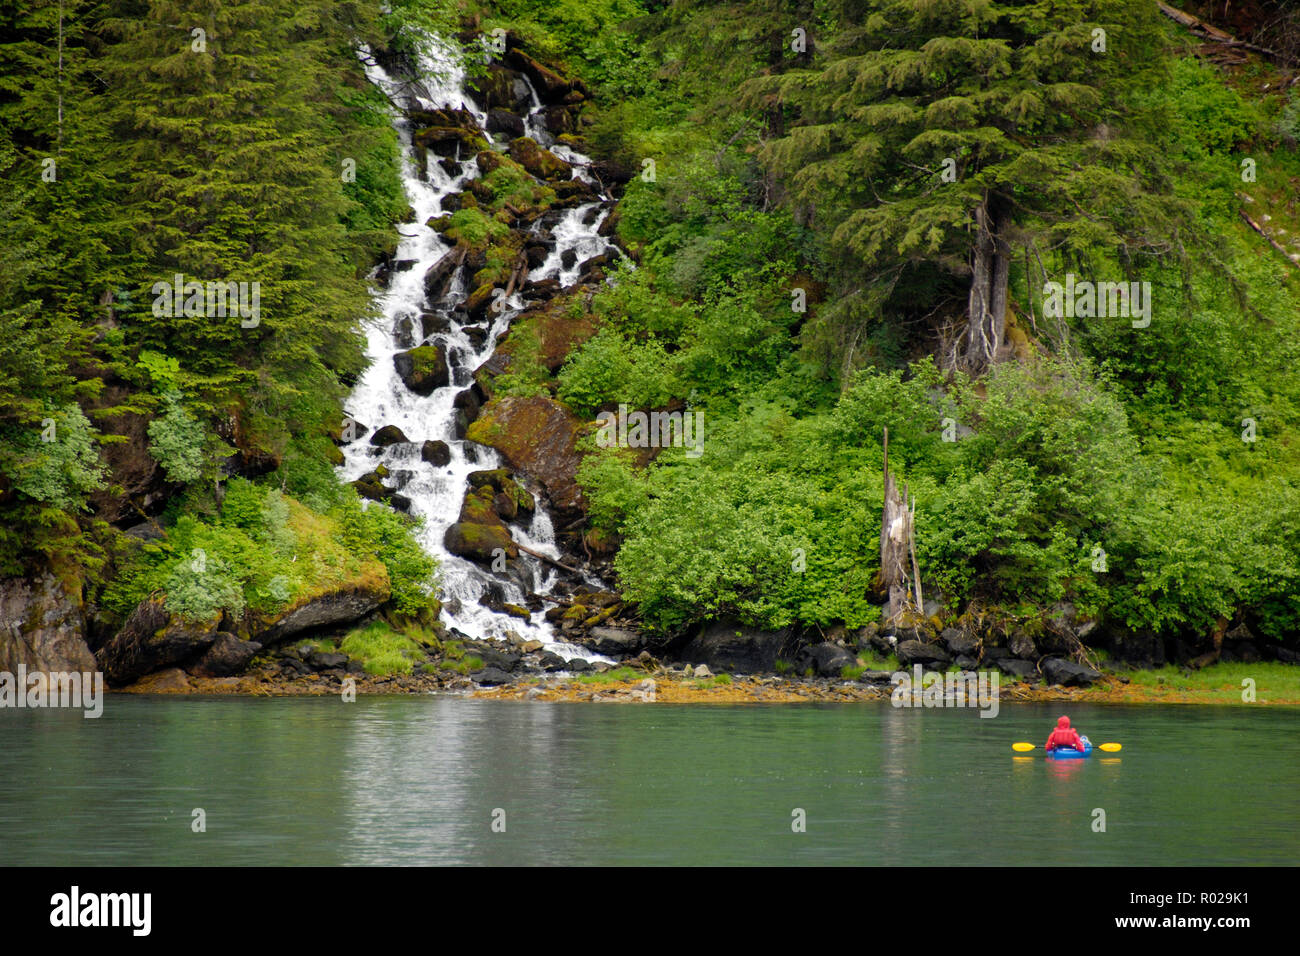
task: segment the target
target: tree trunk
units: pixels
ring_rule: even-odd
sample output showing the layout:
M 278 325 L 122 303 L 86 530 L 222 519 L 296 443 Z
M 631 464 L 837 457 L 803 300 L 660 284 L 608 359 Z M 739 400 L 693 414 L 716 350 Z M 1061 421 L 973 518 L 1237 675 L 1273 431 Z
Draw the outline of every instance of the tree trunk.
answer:
M 969 298 L 966 343 L 962 364 L 971 375 L 979 375 L 998 359 L 1003 340 L 1009 270 L 1009 249 L 1000 234 L 1002 224 L 992 197 L 987 195 L 975 211 L 976 235 L 972 259 L 972 274 Z
M 888 602 L 884 614 L 886 621 L 893 619 L 911 605 L 921 606 L 919 576 L 913 543 L 913 511 L 909 509 L 905 492 L 901 496 L 888 465 L 888 431 L 884 431 L 884 498 L 880 538 L 880 568 L 876 581 L 877 590 L 888 595 Z M 909 562 L 915 584 L 915 594 L 909 580 Z

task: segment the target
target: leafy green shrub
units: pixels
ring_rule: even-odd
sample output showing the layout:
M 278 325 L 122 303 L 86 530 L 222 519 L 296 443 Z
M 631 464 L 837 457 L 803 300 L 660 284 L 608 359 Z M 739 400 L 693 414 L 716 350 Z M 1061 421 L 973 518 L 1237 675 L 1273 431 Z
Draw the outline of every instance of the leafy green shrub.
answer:
M 178 392 L 170 391 L 163 398 L 163 415 L 149 423 L 150 453 L 163 468 L 168 480 L 179 483 L 191 482 L 200 477 L 203 460 L 204 429 L 185 407 Z
M 71 403 L 63 406 L 49 407 L 39 429 L 9 427 L 0 433 L 0 470 L 15 490 L 32 499 L 68 511 L 82 510 L 88 493 L 105 487 L 105 472 L 92 438 L 92 427 L 78 405 Z
M 672 363 L 661 343 L 652 338 L 640 342 L 629 339 L 614 330 L 603 328 L 575 354 L 571 356 L 559 375 L 560 398 L 581 414 L 591 415 L 603 405 L 627 404 L 631 408 L 652 408 L 667 404 L 680 389 L 672 369 Z

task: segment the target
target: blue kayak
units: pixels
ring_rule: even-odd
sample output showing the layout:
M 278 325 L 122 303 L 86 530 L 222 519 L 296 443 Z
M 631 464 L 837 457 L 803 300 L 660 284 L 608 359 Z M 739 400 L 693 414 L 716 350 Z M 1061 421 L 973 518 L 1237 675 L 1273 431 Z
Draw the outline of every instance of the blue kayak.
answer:
M 1047 752 L 1048 757 L 1056 759 L 1080 759 L 1088 757 L 1092 752 L 1093 748 L 1091 743 L 1085 735 L 1080 737 L 1086 748 L 1081 751 L 1070 748 L 1058 748 Z

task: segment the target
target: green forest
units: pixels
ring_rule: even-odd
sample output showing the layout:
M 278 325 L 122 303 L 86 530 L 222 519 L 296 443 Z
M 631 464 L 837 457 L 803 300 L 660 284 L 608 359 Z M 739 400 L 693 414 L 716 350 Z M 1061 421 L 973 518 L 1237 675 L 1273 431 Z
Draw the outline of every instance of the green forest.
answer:
M 422 635 L 439 617 L 439 562 L 418 544 L 418 520 L 364 500 L 338 471 L 347 397 L 365 366 L 365 324 L 376 310 L 366 276 L 392 253 L 409 214 L 386 97 L 365 78 L 357 47 L 401 51 L 424 31 L 456 42 L 474 83 L 483 38 L 497 32 L 588 92 L 570 142 L 618 174 L 611 233 L 627 257 L 555 315 L 584 327 L 555 362 L 521 324 L 492 398 L 552 399 L 585 425 L 576 479 L 586 501 L 575 548 L 599 542 L 609 555 L 610 583 L 649 634 L 682 635 L 714 621 L 825 632 L 880 623 L 884 431 L 890 472 L 915 500 L 915 565 L 945 614 L 1044 620 L 1066 604 L 1107 628 L 1197 641 L 1239 626 L 1275 644 L 1300 634 L 1300 269 L 1300 13 L 1260 1 L 1252 48 L 1209 42 L 1148 0 L 286 0 L 19 0 L 0 11 L 0 578 L 51 573 L 81 594 L 90 628 L 111 635 L 142 601 L 159 600 L 180 620 L 267 616 L 347 579 L 384 591 L 383 618 L 395 631 Z M 619 408 L 691 410 L 705 422 L 701 454 L 596 446 L 596 416 Z M 257 316 L 158 315 L 156 285 L 179 277 L 261 285 Z M 506 172 L 493 172 L 498 206 L 452 217 L 462 234 L 490 237 L 502 195 L 534 195 Z

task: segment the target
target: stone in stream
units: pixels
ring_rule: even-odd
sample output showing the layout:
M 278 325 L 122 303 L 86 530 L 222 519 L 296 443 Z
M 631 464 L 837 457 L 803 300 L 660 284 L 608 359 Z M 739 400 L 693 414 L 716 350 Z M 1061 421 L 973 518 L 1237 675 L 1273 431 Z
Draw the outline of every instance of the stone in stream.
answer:
M 453 402 L 453 407 L 456 413 L 455 429 L 457 438 L 464 440 L 467 428 L 478 417 L 484 400 L 483 389 L 476 381 L 472 386 L 457 393 Z
M 385 425 L 374 432 L 369 441 L 370 445 L 378 447 L 386 447 L 396 444 L 403 444 L 409 441 L 400 428 L 394 425 Z
M 487 131 L 494 133 L 503 133 L 508 135 L 512 138 L 522 137 L 526 132 L 522 118 L 515 113 L 504 109 L 493 109 L 488 112 Z
M 554 653 L 549 651 L 543 651 L 540 656 L 539 664 L 546 672 L 553 672 L 566 669 L 567 665 L 565 659 Z
M 424 286 L 429 303 L 438 302 L 445 298 L 457 269 L 466 258 L 466 250 L 462 248 L 453 248 L 437 260 L 425 273 Z
M 393 356 L 394 365 L 398 375 L 409 390 L 418 395 L 427 396 L 440 387 L 446 387 L 450 381 L 449 369 L 442 348 L 436 345 L 424 345 L 407 351 L 398 353 Z
M 444 547 L 452 554 L 483 564 L 491 564 L 499 550 L 508 558 L 518 558 L 519 552 L 508 531 L 504 526 L 497 526 L 468 522 L 457 522 L 448 527 L 444 535 Z
M 510 156 L 531 174 L 541 180 L 568 181 L 571 177 L 572 167 L 567 163 L 528 137 L 520 137 L 511 141 L 509 146 Z
M 451 453 L 449 447 L 445 441 L 437 440 L 426 440 L 421 447 L 421 459 L 425 462 L 439 467 L 449 465 L 451 458 Z

